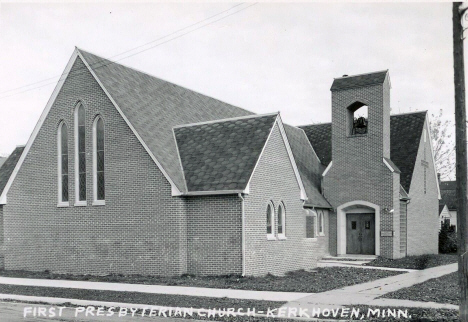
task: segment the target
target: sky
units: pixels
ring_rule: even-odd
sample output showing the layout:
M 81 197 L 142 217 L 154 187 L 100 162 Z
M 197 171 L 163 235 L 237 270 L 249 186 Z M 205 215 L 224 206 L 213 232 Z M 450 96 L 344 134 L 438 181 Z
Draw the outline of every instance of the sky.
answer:
M 331 121 L 331 86 L 334 77 L 389 69 L 392 84 L 391 97 L 392 114 L 426 110 L 435 115 L 441 108 L 446 119 L 453 120 L 454 108 L 451 3 L 252 3 L 132 3 L 128 2 L 108 3 L 13 3 L 0 1 L 0 155 L 7 155 L 18 145 L 26 144 L 57 82 L 76 46 L 90 52 L 143 71 L 147 73 L 259 114 L 279 111 L 285 123 L 299 125 Z

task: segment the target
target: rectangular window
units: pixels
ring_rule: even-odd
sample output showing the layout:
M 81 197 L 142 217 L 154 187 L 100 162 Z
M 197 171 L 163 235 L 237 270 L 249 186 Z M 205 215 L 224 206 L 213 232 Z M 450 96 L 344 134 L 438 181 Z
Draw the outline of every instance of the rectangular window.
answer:
M 306 216 L 306 238 L 316 238 L 316 232 L 315 225 L 316 217 L 314 216 Z

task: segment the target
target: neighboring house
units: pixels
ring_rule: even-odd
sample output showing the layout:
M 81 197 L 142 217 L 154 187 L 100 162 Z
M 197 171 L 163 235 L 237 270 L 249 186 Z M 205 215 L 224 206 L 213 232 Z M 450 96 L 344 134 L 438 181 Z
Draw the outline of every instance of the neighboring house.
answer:
M 449 210 L 446 204 L 443 204 L 439 203 L 439 217 L 441 228 L 444 223 L 448 223 L 449 227 L 451 224 L 451 218 Z
M 7 184 L 8 180 L 11 176 L 19 160 L 24 149 L 24 146 L 18 146 L 10 155 L 9 157 L 4 159 L 0 168 L 0 194 L 1 196 Z M 0 268 L 4 266 L 4 231 L 3 210 L 3 206 L 4 205 L 0 204 Z
M 444 217 L 444 219 L 449 221 L 451 225 L 457 226 L 457 208 L 456 185 L 456 181 L 441 181 L 440 184 L 441 199 L 440 203 L 446 205 L 449 213 L 449 215 Z M 442 222 L 442 217 L 441 220 Z
M 2 176 L 6 183 L 0 197 L 2 213 L 6 269 L 43 270 L 81 274 L 106 274 L 110 273 L 164 275 L 194 274 L 203 275 L 240 274 L 244 275 L 283 274 L 288 271 L 315 268 L 318 260 L 329 254 L 373 254 L 396 259 L 409 254 L 437 253 L 437 227 L 431 221 L 437 211 L 438 191 L 425 112 L 397 116 L 397 127 L 390 126 L 388 72 L 336 79 L 332 87 L 333 126 L 328 126 L 329 130 L 317 131 L 327 125 L 316 125 L 299 128 L 284 124 L 279 113 L 260 115 L 233 106 L 83 51 L 76 48 L 65 70 L 66 77 L 59 82 L 13 171 Z M 353 114 L 364 102 L 369 108 L 369 118 L 354 118 Z M 390 133 L 392 137 L 392 154 L 390 154 Z

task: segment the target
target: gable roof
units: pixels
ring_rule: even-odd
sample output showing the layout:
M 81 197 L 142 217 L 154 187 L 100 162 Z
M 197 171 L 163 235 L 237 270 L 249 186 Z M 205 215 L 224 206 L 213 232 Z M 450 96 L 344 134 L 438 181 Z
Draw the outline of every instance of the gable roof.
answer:
M 388 69 L 384 71 L 382 71 L 358 75 L 348 76 L 344 76 L 340 78 L 335 78 L 333 82 L 331 87 L 331 91 L 335 91 L 340 90 L 352 88 L 376 85 L 384 83 L 388 73 Z
M 308 199 L 305 201 L 304 206 L 322 208 L 332 208 L 328 202 L 323 196 L 320 191 L 321 181 L 321 173 L 323 173 L 324 167 L 320 162 L 314 151 L 303 130 L 289 125 L 284 125 L 284 128 L 299 171 L 302 182 Z
M 175 127 L 174 132 L 182 165 L 188 192 L 237 190 L 241 191 L 245 189 L 277 117 L 276 113 L 272 115 L 254 116 L 232 119 Z
M 99 81 L 103 88 L 107 91 L 153 155 L 160 164 L 163 170 L 181 192 L 185 185 L 175 142 L 172 131 L 173 127 L 178 125 L 251 115 L 255 114 L 245 110 L 204 95 L 125 66 L 110 61 L 80 49 L 76 49 L 80 55 Z
M 1 195 L 6 185 L 16 166 L 24 150 L 24 146 L 19 146 L 15 148 L 15 149 L 0 167 L 0 195 Z
M 446 206 L 446 204 L 444 203 L 439 203 L 439 216 L 441 214 L 443 210 Z
M 110 61 L 76 48 L 65 69 L 64 73 L 65 77 L 60 78 L 53 93 L 39 119 L 18 162 L 3 191 L 0 195 L 0 204 L 5 204 L 7 192 L 36 137 L 55 100 L 77 59 L 81 59 L 151 157 L 172 185 L 173 195 L 182 195 L 186 189 L 186 185 L 181 160 L 179 155 L 173 128 L 192 123 L 212 122 L 216 123 L 222 119 L 255 116 L 252 112 L 242 109 L 157 78 L 125 66 Z M 309 197 L 305 190 L 295 159 L 299 149 L 292 150 L 281 120 L 278 114 L 278 123 L 301 190 L 301 199 L 305 200 Z M 306 158 L 315 158 L 312 147 L 308 150 L 309 156 L 297 156 L 298 160 Z M 298 144 L 305 144 L 310 145 L 307 140 L 301 139 Z M 309 194 L 315 189 L 309 187 Z M 321 196 L 312 198 L 312 200 L 320 199 Z M 309 185 L 316 184 L 311 181 Z M 315 190 L 318 191 L 318 185 Z
M 441 201 L 439 202 L 446 204 L 449 210 L 457 210 L 457 206 L 456 185 L 456 181 L 442 181 L 440 183 Z
M 400 177 L 400 183 L 406 191 L 409 191 L 413 172 L 419 147 L 420 141 L 426 118 L 427 111 L 404 114 L 391 115 L 390 120 L 390 137 L 391 160 L 401 172 Z M 324 123 L 322 124 L 315 124 L 298 127 L 303 129 L 323 164 L 328 165 L 332 158 L 332 130 L 331 123 Z

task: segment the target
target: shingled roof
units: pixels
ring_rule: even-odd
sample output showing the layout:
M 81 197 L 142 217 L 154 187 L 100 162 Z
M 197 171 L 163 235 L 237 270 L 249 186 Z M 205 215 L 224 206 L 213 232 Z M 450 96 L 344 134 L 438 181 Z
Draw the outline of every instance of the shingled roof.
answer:
M 346 89 L 358 87 L 370 86 L 375 85 L 382 84 L 387 76 L 389 70 L 384 70 L 386 71 L 382 71 L 358 75 L 348 76 L 344 76 L 340 78 L 335 78 L 330 91 L 334 91 Z
M 0 157 L 0 168 L 2 166 L 5 161 L 6 161 L 7 157 Z
M 207 168 L 197 169 L 201 160 L 216 152 L 216 158 L 223 163 L 226 156 L 234 157 L 233 150 L 252 149 L 253 154 L 257 153 L 258 147 L 262 140 L 258 138 L 258 142 L 250 142 L 245 148 L 237 144 L 245 133 L 231 128 L 220 127 L 217 135 L 224 136 L 228 135 L 237 136 L 229 146 L 203 145 L 207 150 L 196 160 L 189 161 L 186 155 L 194 155 L 194 151 L 202 147 L 188 147 L 187 142 L 190 138 L 183 135 L 196 128 L 201 129 L 199 135 L 211 142 L 217 141 L 206 133 L 202 134 L 202 128 L 214 131 L 214 126 L 197 126 L 192 129 L 183 125 L 256 115 L 251 112 L 220 101 L 133 69 L 110 61 L 77 48 L 77 51 L 96 76 L 103 87 L 109 94 L 167 174 L 180 191 L 197 191 L 236 189 L 244 185 L 251 163 L 226 165 L 223 171 L 216 170 L 216 179 L 213 173 L 203 172 L 209 167 L 214 169 L 215 163 L 209 160 Z M 298 140 L 290 140 L 291 149 L 296 161 L 310 205 L 317 207 L 330 207 L 319 191 L 319 182 L 316 177 L 305 174 L 312 173 L 322 165 L 307 164 L 306 160 L 314 160 L 313 151 L 302 130 L 284 126 L 288 136 L 298 135 Z M 239 175 L 241 167 L 246 173 Z M 263 132 L 263 125 L 256 130 Z M 180 159 L 177 148 L 181 149 Z M 176 128 L 173 134 L 172 128 Z M 177 146 L 174 134 L 177 138 Z
M 110 61 L 80 49 L 76 49 L 93 71 L 103 86 L 122 111 L 128 120 L 179 190 L 183 191 L 185 186 L 172 129 L 175 126 L 186 124 L 250 115 L 255 114 L 245 110 L 163 80 L 136 70 Z
M 406 191 L 409 191 L 413 172 L 425 120 L 426 120 L 427 111 L 404 114 L 394 115 L 390 116 L 391 155 L 391 159 L 401 172 L 400 177 L 400 183 Z M 332 159 L 332 134 L 331 123 L 324 123 L 322 124 L 315 124 L 298 127 L 303 129 L 321 161 L 326 167 Z
M 440 184 L 441 199 L 440 203 L 446 204 L 449 210 L 457 210 L 457 206 L 456 185 L 456 181 L 441 181 Z
M 203 191 L 244 190 L 247 184 L 276 119 L 278 114 L 259 116 L 229 120 L 223 120 L 212 122 L 178 127 L 174 128 L 174 132 L 184 172 L 188 192 Z
M 320 191 L 321 183 L 321 175 L 325 168 L 320 162 L 315 153 L 303 130 L 289 125 L 284 125 L 285 131 L 302 181 L 308 199 L 303 206 L 311 207 L 326 208 L 332 208 L 328 202 L 323 196 Z
M 0 195 L 1 195 L 9 179 L 19 160 L 24 149 L 24 146 L 20 146 L 15 148 L 15 149 L 11 154 L 0 167 Z

